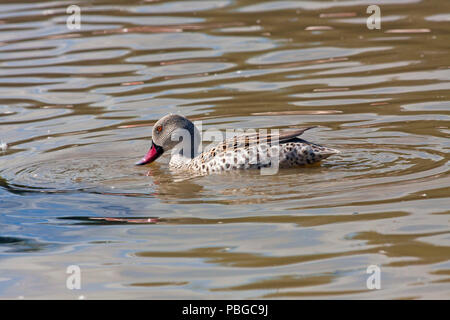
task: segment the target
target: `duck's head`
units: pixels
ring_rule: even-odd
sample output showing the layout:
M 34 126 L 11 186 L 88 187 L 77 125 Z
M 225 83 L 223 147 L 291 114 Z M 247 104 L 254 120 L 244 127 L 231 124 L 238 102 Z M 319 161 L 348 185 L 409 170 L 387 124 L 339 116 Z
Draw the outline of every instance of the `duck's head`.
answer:
M 188 138 L 185 142 L 184 147 L 179 151 L 183 156 L 183 150 L 186 150 L 186 146 L 188 144 L 189 152 L 184 151 L 184 156 L 194 157 L 197 149 L 198 142 L 198 132 L 193 123 L 182 115 L 170 114 L 165 116 L 156 122 L 152 130 L 152 143 L 150 149 L 147 153 L 136 165 L 142 165 L 150 163 L 154 161 L 164 153 L 172 149 L 180 143 L 180 136 L 183 139 Z

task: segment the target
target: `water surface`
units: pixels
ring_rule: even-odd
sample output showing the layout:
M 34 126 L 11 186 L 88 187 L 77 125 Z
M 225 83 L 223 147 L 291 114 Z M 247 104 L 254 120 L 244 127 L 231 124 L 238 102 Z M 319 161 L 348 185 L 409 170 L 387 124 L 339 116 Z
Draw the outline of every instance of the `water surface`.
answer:
M 379 2 L 382 15 L 381 31 L 366 28 L 366 8 L 374 1 L 126 1 L 104 1 L 0 2 L 0 141 L 5 144 L 0 152 L 0 298 L 9 298 L 135 298 L 182 298 L 207 299 L 280 298 L 425 299 L 450 297 L 449 159 L 450 81 L 449 59 L 450 3 L 443 1 L 396 0 Z M 148 149 L 152 123 L 171 111 L 201 121 L 204 129 L 284 129 L 307 126 L 319 126 L 305 133 L 304 139 L 342 150 L 318 166 L 280 171 L 277 175 L 264 176 L 252 171 L 201 177 L 178 176 L 167 169 L 168 156 L 147 167 L 133 166 Z M 66 267 L 77 264 L 82 270 L 82 290 L 66 289 Z M 68 30 L 66 9 L 72 3 L 82 7 L 81 30 Z M 369 290 L 366 285 L 368 266 L 377 264 L 381 269 L 381 290 Z

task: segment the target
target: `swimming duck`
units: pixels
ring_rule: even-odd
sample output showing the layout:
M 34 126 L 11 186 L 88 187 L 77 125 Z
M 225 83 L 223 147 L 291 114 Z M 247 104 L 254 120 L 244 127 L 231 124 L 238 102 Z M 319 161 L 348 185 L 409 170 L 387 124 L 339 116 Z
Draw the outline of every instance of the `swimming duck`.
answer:
M 308 127 L 282 133 L 261 135 L 256 133 L 240 135 L 223 141 L 208 151 L 198 154 L 200 135 L 198 130 L 192 122 L 181 115 L 169 114 L 157 121 L 152 130 L 152 143 L 149 151 L 136 165 L 143 165 L 153 162 L 165 152 L 172 150 L 172 155 L 168 166 L 172 169 L 202 174 L 240 169 L 263 168 L 272 166 L 276 163 L 280 168 L 293 167 L 315 163 L 339 152 L 338 150 L 321 146 L 299 138 L 298 137 L 306 131 L 315 127 Z M 178 146 L 187 141 L 183 149 Z M 182 143 L 176 138 L 183 137 Z

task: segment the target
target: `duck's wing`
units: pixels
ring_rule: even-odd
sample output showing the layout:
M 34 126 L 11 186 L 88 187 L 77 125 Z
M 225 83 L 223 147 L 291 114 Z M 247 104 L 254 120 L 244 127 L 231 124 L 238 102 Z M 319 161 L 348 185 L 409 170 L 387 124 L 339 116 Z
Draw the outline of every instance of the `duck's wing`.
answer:
M 230 151 L 234 152 L 240 148 L 247 148 L 251 145 L 266 144 L 270 144 L 278 140 L 278 143 L 286 142 L 299 136 L 308 130 L 317 127 L 313 126 L 311 127 L 307 127 L 285 132 L 279 133 L 274 133 L 262 134 L 256 133 L 239 135 L 225 140 L 214 147 L 208 151 L 202 153 L 200 157 L 201 157 L 203 161 L 206 161 L 220 153 Z
M 308 127 L 297 129 L 292 131 L 284 132 L 278 135 L 278 138 L 279 142 L 286 142 L 301 135 L 306 131 L 310 129 L 316 128 L 318 126 L 310 126 L 312 127 Z

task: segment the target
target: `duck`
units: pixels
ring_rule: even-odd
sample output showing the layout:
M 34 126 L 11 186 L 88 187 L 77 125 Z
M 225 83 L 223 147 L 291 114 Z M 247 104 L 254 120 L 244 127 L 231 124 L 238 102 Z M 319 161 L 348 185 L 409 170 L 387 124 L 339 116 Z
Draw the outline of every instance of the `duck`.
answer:
M 205 152 L 200 152 L 200 134 L 194 123 L 182 115 L 174 114 L 169 114 L 157 121 L 153 127 L 150 149 L 146 154 L 136 165 L 145 165 L 153 162 L 166 152 L 171 151 L 171 158 L 169 162 L 169 168 L 178 171 L 182 171 L 199 174 L 208 174 L 241 169 L 259 169 L 271 167 L 284 168 L 297 167 L 317 163 L 335 154 L 340 153 L 337 149 L 322 146 L 299 138 L 304 132 L 316 127 L 310 127 L 300 128 L 290 131 L 278 133 L 259 134 L 255 132 L 240 135 L 224 140 Z

